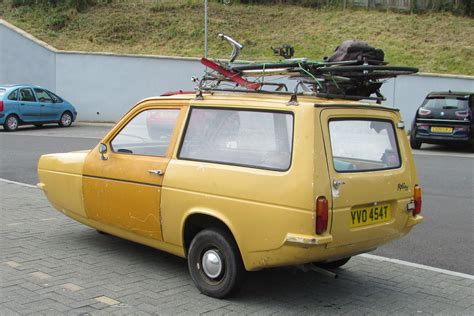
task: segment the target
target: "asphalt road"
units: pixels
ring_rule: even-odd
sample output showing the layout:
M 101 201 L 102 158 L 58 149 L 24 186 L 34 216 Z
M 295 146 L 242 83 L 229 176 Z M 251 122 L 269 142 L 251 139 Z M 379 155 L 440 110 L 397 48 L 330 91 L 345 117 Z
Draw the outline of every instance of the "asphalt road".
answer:
M 424 146 L 421 151 L 415 151 L 415 159 L 419 176 L 423 189 L 423 213 L 426 222 L 415 227 L 410 234 L 401 239 L 377 249 L 374 254 L 413 262 L 464 273 L 474 274 L 474 155 L 462 149 L 456 150 L 439 146 Z M 95 146 L 111 127 L 110 125 L 98 125 L 80 124 L 66 129 L 54 127 L 34 128 L 24 128 L 14 133 L 7 133 L 0 129 L 0 178 L 31 184 L 37 184 L 36 166 L 40 154 L 88 149 Z

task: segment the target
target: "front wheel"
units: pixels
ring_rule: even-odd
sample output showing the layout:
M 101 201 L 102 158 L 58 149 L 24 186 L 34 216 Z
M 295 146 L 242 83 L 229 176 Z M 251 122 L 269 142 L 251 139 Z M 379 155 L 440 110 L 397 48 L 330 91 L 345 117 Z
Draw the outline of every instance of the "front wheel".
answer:
M 61 116 L 60 121 L 58 123 L 60 127 L 67 127 L 71 126 L 72 122 L 72 116 L 70 112 L 64 112 Z
M 19 121 L 17 116 L 15 115 L 9 115 L 5 120 L 4 124 L 3 125 L 4 129 L 9 132 L 17 130 L 19 125 Z
M 237 290 L 243 282 L 245 274 L 245 269 L 236 243 L 230 234 L 224 230 L 216 229 L 207 229 L 198 233 L 194 238 L 191 243 L 188 254 L 188 266 L 190 274 L 196 286 L 203 294 L 217 298 L 222 298 L 231 294 Z

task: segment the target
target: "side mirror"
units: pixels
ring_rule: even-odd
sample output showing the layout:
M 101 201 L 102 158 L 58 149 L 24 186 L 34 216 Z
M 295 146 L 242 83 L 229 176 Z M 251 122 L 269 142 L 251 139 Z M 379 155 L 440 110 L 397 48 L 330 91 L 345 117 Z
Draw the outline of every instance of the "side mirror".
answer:
M 99 148 L 99 152 L 101 155 L 101 160 L 108 160 L 108 158 L 105 154 L 107 153 L 107 147 L 104 143 L 100 143 Z

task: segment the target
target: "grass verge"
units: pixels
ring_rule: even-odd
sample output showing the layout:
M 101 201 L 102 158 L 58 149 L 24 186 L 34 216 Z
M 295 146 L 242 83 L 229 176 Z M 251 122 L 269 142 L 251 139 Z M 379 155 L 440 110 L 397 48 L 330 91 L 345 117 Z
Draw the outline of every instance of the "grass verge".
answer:
M 227 44 L 217 39 L 217 33 L 224 32 L 239 40 L 246 46 L 239 58 L 247 60 L 272 60 L 270 47 L 287 43 L 296 47 L 295 57 L 306 57 L 317 59 L 330 55 L 337 45 L 346 39 L 358 39 L 368 41 L 371 45 L 384 49 L 387 61 L 394 65 L 416 66 L 423 72 L 474 75 L 474 19 L 445 13 L 407 14 L 388 11 L 380 11 L 302 8 L 298 6 L 223 4 L 212 2 L 209 8 L 209 56 L 222 58 L 229 57 L 230 48 Z M 6 20 L 59 49 L 70 50 L 199 57 L 203 55 L 203 1 L 189 0 L 162 1 L 142 0 L 116 0 L 91 7 L 80 13 L 73 9 L 62 7 L 23 6 L 12 8 L 7 0 L 0 3 L 0 15 Z

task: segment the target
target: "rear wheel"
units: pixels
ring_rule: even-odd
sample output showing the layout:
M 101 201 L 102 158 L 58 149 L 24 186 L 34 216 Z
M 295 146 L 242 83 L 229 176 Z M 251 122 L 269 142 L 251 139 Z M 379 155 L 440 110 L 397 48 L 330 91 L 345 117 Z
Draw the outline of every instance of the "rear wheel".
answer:
M 316 266 L 326 269 L 335 269 L 340 267 L 347 263 L 351 258 L 352 257 L 348 257 L 336 261 L 320 263 L 315 263 Z
M 59 123 L 58 121 L 59 126 L 63 127 L 67 127 L 71 126 L 72 122 L 72 114 L 69 112 L 64 112 L 61 116 Z
M 420 149 L 422 144 L 422 142 L 418 141 L 413 134 L 414 133 L 410 134 L 410 147 L 413 149 Z
M 19 120 L 17 116 L 15 115 L 9 115 L 5 120 L 4 124 L 3 125 L 4 129 L 9 132 L 17 130 L 17 129 L 19 125 Z
M 245 269 L 236 243 L 229 233 L 220 229 L 207 229 L 198 233 L 194 238 L 191 243 L 188 254 L 188 266 L 190 274 L 196 286 L 203 294 L 217 298 L 222 298 L 231 294 L 237 290 L 243 282 L 245 274 Z

